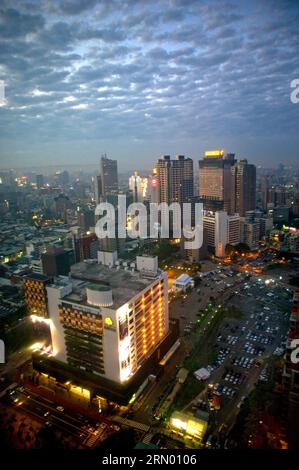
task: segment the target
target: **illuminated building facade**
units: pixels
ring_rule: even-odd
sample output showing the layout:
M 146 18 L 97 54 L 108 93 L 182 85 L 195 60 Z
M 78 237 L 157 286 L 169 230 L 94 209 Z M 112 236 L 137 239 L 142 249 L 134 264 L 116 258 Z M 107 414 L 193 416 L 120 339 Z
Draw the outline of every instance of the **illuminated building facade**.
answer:
M 46 287 L 51 283 L 51 278 L 40 274 L 33 273 L 24 277 L 24 295 L 28 313 L 37 317 L 48 318 L 47 297 L 47 291 Z
M 214 213 L 206 210 L 203 217 L 203 223 L 205 243 L 207 243 L 208 247 L 215 249 L 215 253 L 217 257 L 225 257 L 225 249 L 226 245 L 237 245 L 240 241 L 240 218 L 238 214 L 229 214 L 225 211 L 217 211 Z
M 133 193 L 133 202 L 143 202 L 147 196 L 148 190 L 148 178 L 146 177 L 142 177 L 138 174 L 137 170 L 129 179 L 129 188 Z
M 157 257 L 137 257 L 136 263 L 128 264 L 117 259 L 117 253 L 98 252 L 98 262 L 82 262 L 71 267 L 71 277 L 58 280 L 47 288 L 49 314 L 53 348 L 53 358 L 96 378 L 104 378 L 115 383 L 121 384 L 132 378 L 168 335 L 168 298 L 167 275 L 158 269 Z
M 207 418 L 203 419 L 204 418 L 198 418 L 189 414 L 176 411 L 170 416 L 170 426 L 173 431 L 185 436 L 189 436 L 201 442 L 206 432 L 208 424 Z
M 204 209 L 216 211 L 217 210 L 223 210 L 230 211 L 231 189 L 231 169 L 235 162 L 235 154 L 230 154 L 224 155 L 224 150 L 216 150 L 214 151 L 209 151 L 205 152 L 204 158 L 199 161 L 199 196 L 204 205 Z

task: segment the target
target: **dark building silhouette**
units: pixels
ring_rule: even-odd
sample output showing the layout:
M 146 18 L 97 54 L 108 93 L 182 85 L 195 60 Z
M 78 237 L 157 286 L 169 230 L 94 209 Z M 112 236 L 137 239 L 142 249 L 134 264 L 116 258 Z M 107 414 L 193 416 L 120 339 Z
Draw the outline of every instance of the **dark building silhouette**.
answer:
M 118 191 L 118 181 L 117 160 L 108 159 L 105 155 L 101 159 L 101 170 L 102 192 L 103 196 L 107 196 L 110 192 L 114 192 Z
M 46 252 L 41 255 L 42 264 L 43 270 L 44 275 L 51 276 L 68 275 L 70 271 L 70 267 L 75 261 L 74 257 L 74 253 L 72 249 L 64 249 L 60 247 L 51 246 L 53 247 L 48 247 Z
M 239 213 L 240 217 L 244 217 L 247 211 L 255 210 L 256 206 L 256 167 L 252 164 L 248 164 L 247 160 L 245 159 L 237 162 L 231 167 L 231 200 L 230 211 L 233 213 Z
M 37 188 L 39 188 L 43 187 L 44 183 L 44 178 L 42 174 L 38 174 L 37 176 L 36 174 L 36 182 Z

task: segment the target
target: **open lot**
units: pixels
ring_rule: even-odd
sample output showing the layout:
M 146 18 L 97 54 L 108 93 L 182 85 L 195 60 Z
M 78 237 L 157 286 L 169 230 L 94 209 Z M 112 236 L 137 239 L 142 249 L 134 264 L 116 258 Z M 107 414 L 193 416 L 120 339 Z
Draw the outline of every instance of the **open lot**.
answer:
M 267 365 L 273 356 L 273 354 L 282 355 L 285 349 L 285 340 L 288 328 L 292 291 L 276 282 L 269 282 L 266 277 L 254 277 L 242 284 L 242 288 L 237 288 L 227 304 L 227 308 L 235 308 L 242 312 L 242 318 L 224 319 L 221 323 L 218 330 L 215 334 L 215 341 L 211 347 L 217 354 L 215 362 L 211 364 L 212 368 L 210 377 L 203 391 L 184 408 L 193 412 L 204 404 L 212 413 L 212 424 L 211 431 L 215 433 L 222 425 L 231 426 L 233 423 L 242 401 L 250 392 L 258 380 L 266 381 L 268 376 Z M 212 402 L 213 395 L 220 397 L 220 409 L 215 411 Z M 209 364 L 202 364 L 204 368 Z

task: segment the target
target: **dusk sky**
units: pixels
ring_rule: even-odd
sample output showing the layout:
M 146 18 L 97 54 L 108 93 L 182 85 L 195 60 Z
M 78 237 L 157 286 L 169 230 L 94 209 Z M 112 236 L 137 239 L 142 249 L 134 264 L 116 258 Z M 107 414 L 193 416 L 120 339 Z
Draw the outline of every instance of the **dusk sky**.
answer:
M 255 163 L 270 166 L 278 163 L 295 164 L 299 161 L 299 105 L 290 101 L 291 81 L 299 78 L 299 1 L 250 1 L 148 0 L 72 0 L 2 1 L 0 9 L 0 79 L 4 80 L 6 101 L 0 108 L 0 164 L 2 168 L 56 164 L 95 164 L 103 153 L 118 161 L 120 170 L 149 168 L 160 154 L 184 154 L 196 160 L 208 149 L 223 148 Z

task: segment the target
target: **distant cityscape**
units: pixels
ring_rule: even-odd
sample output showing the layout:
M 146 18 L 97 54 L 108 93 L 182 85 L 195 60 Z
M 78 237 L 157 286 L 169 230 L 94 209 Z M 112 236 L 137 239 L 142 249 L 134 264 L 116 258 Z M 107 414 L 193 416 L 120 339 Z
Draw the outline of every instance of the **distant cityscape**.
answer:
M 8 362 L 2 366 L 2 398 L 7 405 L 22 408 L 26 416 L 35 413 L 47 429 L 60 429 L 67 436 L 74 434 L 74 447 L 93 447 L 114 439 L 122 430 L 133 429 L 137 446 L 197 447 L 260 447 L 260 443 L 244 431 L 236 438 L 236 433 L 245 412 L 249 421 L 256 411 L 251 405 L 254 396 L 262 392 L 268 397 L 274 386 L 277 393 L 271 399 L 275 407 L 280 399 L 284 401 L 284 413 L 267 426 L 276 435 L 266 445 L 275 448 L 298 446 L 298 416 L 299 410 L 298 365 L 291 362 L 292 341 L 298 337 L 298 289 L 292 302 L 292 284 L 296 286 L 299 246 L 299 173 L 280 164 L 276 170 L 258 169 L 247 160 L 220 149 L 206 151 L 199 160 L 178 156 L 163 155 L 155 160 L 150 174 L 133 171 L 129 175 L 118 175 L 118 161 L 103 155 L 100 159 L 97 172 L 59 170 L 45 174 L 36 172 L 0 171 L 1 248 L 0 252 L 1 332 Z M 153 203 L 203 204 L 203 244 L 197 249 L 185 249 L 182 238 L 157 239 L 97 238 L 95 208 L 102 202 L 109 202 L 118 211 L 118 195 L 125 195 L 127 203 L 142 202 L 148 210 Z M 134 216 L 128 215 L 125 229 L 130 229 Z M 267 413 L 262 409 L 260 423 L 269 420 Z M 80 418 L 71 417 L 71 409 L 80 411 Z M 58 422 L 61 412 L 66 423 L 62 429 Z M 88 427 L 83 424 L 85 415 L 90 417 Z M 249 309 L 250 297 L 254 296 L 254 305 Z
M 115 465 L 135 470 L 139 467 L 165 465 L 216 468 L 242 466 L 290 467 L 296 463 L 294 451 L 299 449 L 299 59 L 299 1 L 276 0 L 53 0 L 2 0 L 0 10 L 0 450 L 1 464 L 17 468 L 54 467 L 89 469 Z

